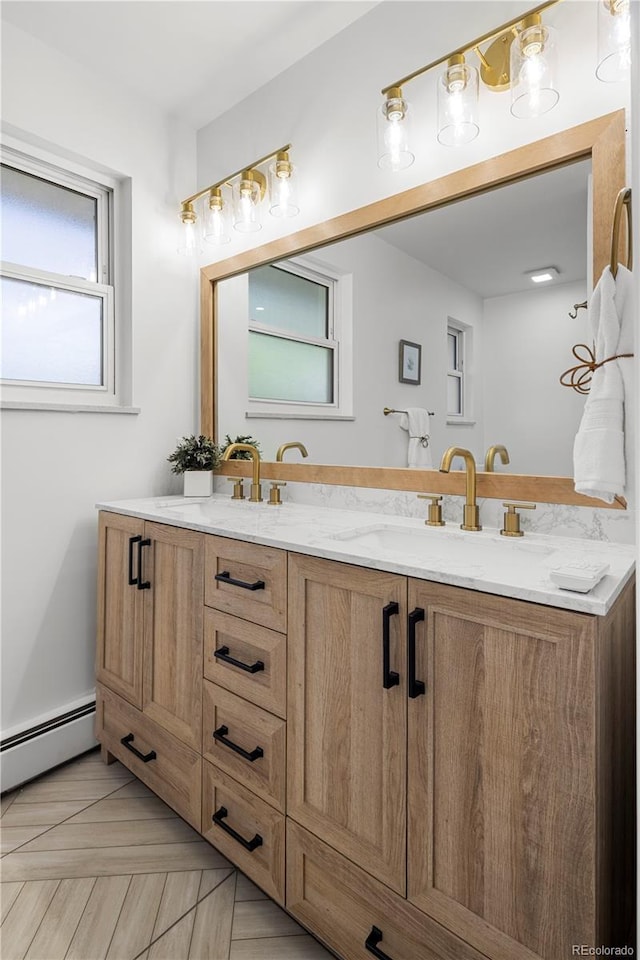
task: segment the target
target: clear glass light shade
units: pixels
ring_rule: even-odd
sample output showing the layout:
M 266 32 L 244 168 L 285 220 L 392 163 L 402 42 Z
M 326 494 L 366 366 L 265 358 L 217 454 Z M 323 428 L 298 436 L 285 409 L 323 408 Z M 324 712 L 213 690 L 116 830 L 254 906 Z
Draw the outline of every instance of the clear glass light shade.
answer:
M 261 193 L 259 183 L 242 177 L 233 184 L 234 218 L 234 228 L 240 232 L 256 232 L 262 228 L 261 215 Z
M 269 182 L 270 212 L 274 217 L 283 218 L 295 217 L 299 212 L 299 206 L 297 200 L 296 180 L 295 169 L 291 163 L 276 161 L 269 167 Z
M 478 100 L 479 84 L 478 71 L 464 62 L 449 64 L 440 77 L 438 83 L 438 142 L 448 146 L 456 146 L 465 144 L 476 138 L 479 132 L 478 117 Z
M 182 235 L 178 248 L 178 253 L 185 256 L 191 256 L 196 254 L 199 250 L 199 246 L 196 223 L 192 221 L 183 222 L 181 228 Z
M 598 0 L 598 64 L 595 75 L 603 82 L 619 82 L 627 79 L 630 71 L 631 51 L 630 6 L 629 0 Z
M 512 98 L 511 112 L 515 117 L 527 119 L 538 117 L 550 111 L 559 100 L 559 94 L 555 84 L 556 68 L 556 54 L 555 31 L 542 23 L 537 23 L 520 30 L 511 44 L 510 70 Z
M 218 245 L 229 243 L 231 239 L 228 222 L 227 208 L 221 196 L 211 198 L 205 210 L 203 233 L 205 241 L 209 244 Z
M 388 96 L 378 109 L 377 114 L 378 164 L 380 168 L 396 171 L 407 168 L 414 162 L 415 156 L 411 149 L 411 110 L 409 102 L 401 96 L 394 97 Z

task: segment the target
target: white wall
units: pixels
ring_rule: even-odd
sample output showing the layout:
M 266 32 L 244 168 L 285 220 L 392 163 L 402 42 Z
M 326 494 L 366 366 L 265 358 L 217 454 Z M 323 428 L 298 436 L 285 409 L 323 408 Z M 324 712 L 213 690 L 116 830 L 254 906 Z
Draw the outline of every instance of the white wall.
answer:
M 382 415 L 384 406 L 400 409 L 419 406 L 434 412 L 431 422 L 431 444 L 434 467 L 448 445 L 460 444 L 481 450 L 482 393 L 478 388 L 475 409 L 479 425 L 447 427 L 446 418 L 446 330 L 449 315 L 475 329 L 482 315 L 482 301 L 477 295 L 371 234 L 341 242 L 313 255 L 313 265 L 323 264 L 353 278 L 353 421 L 272 420 L 244 417 L 247 409 L 247 275 L 223 281 L 218 288 L 218 346 L 221 357 L 234 359 L 219 366 L 219 435 L 251 434 L 260 441 L 264 459 L 274 459 L 277 447 L 287 440 L 302 439 L 314 463 L 334 463 L 399 467 L 407 465 L 407 433 L 399 428 L 399 417 Z M 421 385 L 405 385 L 398 381 L 398 358 L 400 338 L 422 344 Z M 481 364 L 481 336 L 478 328 L 475 337 L 476 360 Z
M 507 444 L 510 457 L 509 471 L 516 473 L 565 476 L 573 475 L 573 441 L 579 425 L 586 398 L 559 383 L 559 376 L 576 362 L 571 351 L 575 343 L 589 343 L 585 310 L 578 311 L 576 319 L 572 320 L 567 313 L 574 303 L 582 302 L 586 297 L 585 283 L 572 283 L 484 300 L 483 318 L 484 368 L 485 446 L 501 442 Z
M 193 431 L 197 424 L 197 280 L 192 268 L 176 255 L 176 211 L 179 198 L 190 191 L 195 177 L 195 134 L 164 116 L 153 106 L 110 84 L 14 27 L 3 24 L 3 123 L 27 137 L 132 179 L 133 310 L 133 401 L 140 409 L 139 415 L 90 414 L 5 410 L 2 415 L 3 576 L 2 733 L 29 725 L 34 717 L 57 712 L 94 688 L 96 549 L 96 500 L 166 493 L 171 484 L 167 458 L 178 436 Z

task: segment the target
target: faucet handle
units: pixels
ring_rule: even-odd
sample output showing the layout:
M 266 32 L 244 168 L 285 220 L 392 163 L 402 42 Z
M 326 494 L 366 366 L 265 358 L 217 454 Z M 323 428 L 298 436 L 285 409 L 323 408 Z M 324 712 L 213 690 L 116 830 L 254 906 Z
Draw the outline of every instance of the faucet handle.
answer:
M 425 495 L 419 494 L 416 496 L 420 499 L 425 499 L 431 501 L 428 508 L 428 517 L 425 521 L 425 525 L 438 526 L 444 526 L 445 522 L 442 518 L 442 508 L 441 503 L 442 499 L 442 495 Z
M 280 492 L 279 487 L 286 486 L 286 482 L 271 482 L 270 494 L 268 504 L 271 505 L 282 505 L 282 501 L 280 497 Z
M 243 482 L 244 478 L 228 477 L 227 481 L 234 484 L 232 499 L 236 500 L 245 499 L 244 491 L 243 486 Z
M 500 531 L 500 535 L 512 537 L 521 537 L 525 534 L 520 528 L 520 516 L 517 511 L 523 509 L 536 510 L 536 504 L 513 502 L 503 502 L 503 506 L 508 509 L 504 514 L 503 527 Z

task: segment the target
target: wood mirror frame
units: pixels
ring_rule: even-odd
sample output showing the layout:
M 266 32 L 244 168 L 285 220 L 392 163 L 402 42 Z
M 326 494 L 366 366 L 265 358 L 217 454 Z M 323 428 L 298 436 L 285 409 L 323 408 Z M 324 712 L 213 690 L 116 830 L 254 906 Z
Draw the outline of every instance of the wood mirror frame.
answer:
M 201 432 L 214 438 L 217 434 L 216 409 L 216 370 L 217 355 L 216 282 L 257 267 L 368 231 L 374 228 L 580 160 L 591 159 L 593 182 L 593 277 L 596 282 L 610 258 L 611 233 L 615 200 L 625 183 L 625 115 L 622 109 L 389 197 L 205 267 L 201 271 Z M 263 462 L 263 479 L 354 486 L 464 496 L 465 475 L 460 471 L 445 474 L 435 470 L 398 468 Z M 575 493 L 573 478 L 478 472 L 477 497 L 580 505 L 619 509 L 627 506 L 621 497 L 610 504 Z M 250 476 L 251 464 L 245 461 L 232 461 L 222 464 L 217 472 L 230 476 Z M 558 369 L 571 362 L 571 358 L 558 358 Z

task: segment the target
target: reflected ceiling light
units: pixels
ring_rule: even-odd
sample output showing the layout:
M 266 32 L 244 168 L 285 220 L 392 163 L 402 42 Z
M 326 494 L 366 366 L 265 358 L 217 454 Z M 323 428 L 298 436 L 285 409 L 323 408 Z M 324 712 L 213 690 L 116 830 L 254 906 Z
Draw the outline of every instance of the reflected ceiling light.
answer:
M 194 254 L 200 250 L 200 235 L 197 225 L 198 219 L 195 204 L 208 195 L 203 214 L 202 236 L 207 243 L 216 245 L 230 243 L 230 218 L 228 214 L 229 205 L 223 192 L 230 190 L 233 201 L 233 227 L 240 232 L 252 232 L 262 229 L 262 205 L 268 191 L 271 214 L 276 217 L 292 217 L 300 213 L 295 194 L 294 168 L 289 159 L 290 143 L 278 149 L 264 156 L 248 166 L 203 189 L 182 202 L 180 218 L 184 228 L 183 237 L 178 252 L 185 254 Z M 265 175 L 259 168 L 271 160 L 275 160 L 269 172 L 269 192 Z
M 555 279 L 559 276 L 558 270 L 554 267 L 550 266 L 527 272 L 527 275 L 532 282 L 537 284 L 549 282 Z
M 629 74 L 631 55 L 630 6 L 629 0 L 598 0 L 598 64 L 595 75 L 603 82 L 618 82 L 626 79 Z
M 410 127 L 412 112 L 402 90 L 406 84 L 436 67 L 446 65 L 438 79 L 438 119 L 437 138 L 440 143 L 449 146 L 461 146 L 477 138 L 480 129 L 478 119 L 479 79 L 489 90 L 500 91 L 512 89 L 512 113 L 519 117 L 535 117 L 551 109 L 560 98 L 554 84 L 555 64 L 555 31 L 542 23 L 541 13 L 561 0 L 548 0 L 526 14 L 507 22 L 382 89 L 384 99 L 377 112 L 378 140 L 378 164 L 382 169 L 401 170 L 411 165 L 415 158 L 415 150 L 411 143 Z M 465 57 L 473 53 L 478 59 L 480 70 L 466 62 Z M 626 3 L 630 0 L 605 0 L 605 4 Z

